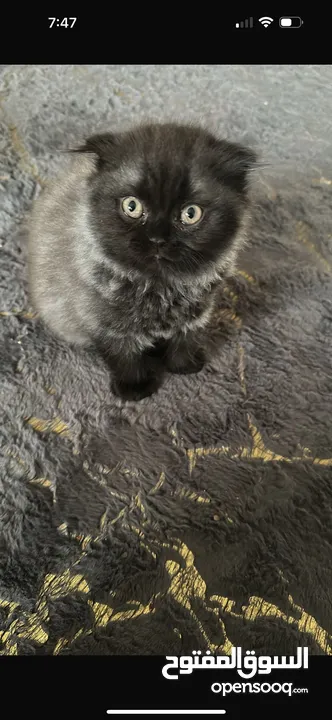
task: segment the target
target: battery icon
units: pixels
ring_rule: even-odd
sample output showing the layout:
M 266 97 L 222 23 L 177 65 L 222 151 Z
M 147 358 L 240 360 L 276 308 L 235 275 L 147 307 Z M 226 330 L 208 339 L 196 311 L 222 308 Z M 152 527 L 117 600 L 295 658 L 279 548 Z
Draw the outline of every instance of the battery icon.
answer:
M 279 23 L 280 27 L 285 28 L 298 28 L 302 26 L 303 22 L 301 18 L 300 17 L 296 17 L 292 16 L 294 17 L 282 17 L 279 19 Z

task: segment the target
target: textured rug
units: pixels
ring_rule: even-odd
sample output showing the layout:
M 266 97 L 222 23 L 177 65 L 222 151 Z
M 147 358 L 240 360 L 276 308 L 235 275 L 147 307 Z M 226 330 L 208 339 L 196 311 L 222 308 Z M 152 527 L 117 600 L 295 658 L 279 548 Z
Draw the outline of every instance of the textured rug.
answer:
M 186 654 L 199 649 L 229 654 L 233 645 L 273 654 L 294 653 L 300 644 L 315 654 L 332 654 L 332 338 L 332 265 L 331 92 L 332 68 L 185 66 L 49 66 L 9 66 L 1 69 L 0 272 L 0 405 L 1 411 L 0 516 L 0 653 L 5 655 L 44 654 Z M 169 376 L 157 395 L 137 403 L 122 404 L 110 394 L 108 371 L 92 354 L 74 351 L 52 338 L 31 311 L 27 295 L 24 219 L 38 190 L 61 163 L 61 151 L 88 132 L 141 119 L 145 115 L 162 118 L 166 113 L 180 117 L 207 115 L 225 136 L 252 143 L 271 163 L 271 172 L 257 183 L 250 244 L 211 324 L 211 337 L 221 343 L 217 356 L 198 376 Z

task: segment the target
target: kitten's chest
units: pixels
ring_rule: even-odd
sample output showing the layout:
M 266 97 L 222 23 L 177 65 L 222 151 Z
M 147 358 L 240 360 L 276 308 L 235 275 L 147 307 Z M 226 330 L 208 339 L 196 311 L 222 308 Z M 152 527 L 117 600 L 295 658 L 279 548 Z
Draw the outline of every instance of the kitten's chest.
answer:
M 147 288 L 126 283 L 118 290 L 112 300 L 112 321 L 125 332 L 143 333 L 151 338 L 162 337 L 169 337 L 182 328 L 189 326 L 202 314 L 206 308 L 207 298 L 204 293 L 198 296 L 188 292 L 181 292 L 175 288 Z

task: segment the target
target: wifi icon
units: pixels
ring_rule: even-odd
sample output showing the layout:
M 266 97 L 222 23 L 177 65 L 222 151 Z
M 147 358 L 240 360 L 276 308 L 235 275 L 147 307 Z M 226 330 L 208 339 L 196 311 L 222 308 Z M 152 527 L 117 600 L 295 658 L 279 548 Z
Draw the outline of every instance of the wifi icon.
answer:
M 259 19 L 259 21 L 264 27 L 268 27 L 273 21 L 273 18 L 267 17 L 263 17 Z

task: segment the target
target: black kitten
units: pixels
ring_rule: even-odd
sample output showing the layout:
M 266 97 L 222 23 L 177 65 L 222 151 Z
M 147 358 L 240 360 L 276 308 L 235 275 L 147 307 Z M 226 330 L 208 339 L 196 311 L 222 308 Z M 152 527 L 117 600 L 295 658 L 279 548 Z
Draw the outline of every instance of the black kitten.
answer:
M 37 310 L 53 332 L 72 343 L 97 347 L 110 367 L 113 375 L 113 391 L 124 399 L 140 399 L 156 391 L 161 382 L 164 369 L 178 373 L 198 372 L 206 362 L 200 334 L 212 312 L 217 289 L 224 276 L 232 272 L 238 251 L 244 241 L 244 228 L 249 202 L 247 188 L 249 173 L 256 161 L 254 153 L 246 148 L 218 139 L 200 128 L 171 124 L 142 126 L 128 132 L 90 137 L 80 149 L 71 169 L 40 196 L 32 213 L 29 256 L 31 297 Z

